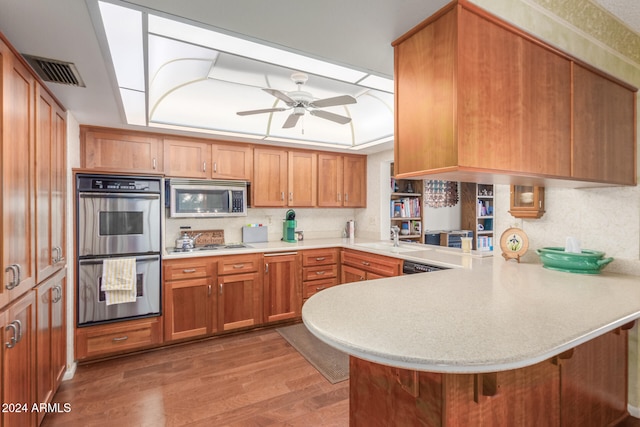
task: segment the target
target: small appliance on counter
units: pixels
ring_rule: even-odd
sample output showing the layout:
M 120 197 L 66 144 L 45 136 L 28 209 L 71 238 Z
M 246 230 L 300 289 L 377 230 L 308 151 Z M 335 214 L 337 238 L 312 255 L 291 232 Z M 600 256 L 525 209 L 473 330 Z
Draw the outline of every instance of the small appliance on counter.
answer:
M 346 236 L 350 239 L 354 239 L 355 237 L 355 221 L 353 220 L 349 220 L 346 224 L 345 230 Z
M 296 234 L 295 230 L 297 225 L 297 221 L 295 219 L 295 211 L 292 209 L 290 209 L 286 212 L 285 219 L 283 222 L 283 236 L 282 241 L 294 243 L 296 242 Z

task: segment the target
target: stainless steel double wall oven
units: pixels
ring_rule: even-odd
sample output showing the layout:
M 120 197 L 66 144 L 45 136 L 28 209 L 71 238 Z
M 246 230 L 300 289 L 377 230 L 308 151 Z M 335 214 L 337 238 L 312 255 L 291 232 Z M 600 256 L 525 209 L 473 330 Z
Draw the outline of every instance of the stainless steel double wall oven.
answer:
M 76 268 L 77 286 L 77 325 L 82 326 L 124 320 L 139 317 L 158 316 L 161 312 L 161 263 L 160 259 L 161 237 L 161 199 L 162 179 L 154 177 L 91 175 L 77 174 L 76 178 L 77 258 Z M 100 289 L 104 259 L 117 257 L 135 257 L 137 298 L 135 302 L 106 305 L 105 293 Z

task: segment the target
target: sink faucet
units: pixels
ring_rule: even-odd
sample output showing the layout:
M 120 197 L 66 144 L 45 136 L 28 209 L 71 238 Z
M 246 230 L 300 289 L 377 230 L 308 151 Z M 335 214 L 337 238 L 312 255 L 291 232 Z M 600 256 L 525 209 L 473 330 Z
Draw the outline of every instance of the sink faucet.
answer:
M 397 225 L 395 225 L 391 227 L 391 231 L 393 232 L 393 246 L 395 247 L 399 247 L 399 233 L 400 229 L 399 228 Z

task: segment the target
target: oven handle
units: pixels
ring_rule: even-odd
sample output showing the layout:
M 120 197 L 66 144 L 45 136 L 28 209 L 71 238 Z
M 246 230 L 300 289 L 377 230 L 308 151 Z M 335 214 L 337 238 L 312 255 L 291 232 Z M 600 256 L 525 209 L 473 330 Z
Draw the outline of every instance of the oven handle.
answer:
M 79 198 L 116 198 L 120 199 L 125 198 L 132 199 L 136 199 L 153 200 L 160 199 L 160 194 L 149 194 L 111 193 L 78 193 Z
M 98 259 L 83 259 L 79 260 L 79 264 L 84 265 L 91 265 L 102 264 L 105 259 L 111 259 L 117 257 L 106 257 Z M 150 256 L 137 256 L 131 258 L 135 258 L 136 262 L 141 261 L 141 262 L 146 261 L 160 261 L 160 255 L 152 255 Z M 123 258 L 125 257 L 118 256 L 118 258 Z

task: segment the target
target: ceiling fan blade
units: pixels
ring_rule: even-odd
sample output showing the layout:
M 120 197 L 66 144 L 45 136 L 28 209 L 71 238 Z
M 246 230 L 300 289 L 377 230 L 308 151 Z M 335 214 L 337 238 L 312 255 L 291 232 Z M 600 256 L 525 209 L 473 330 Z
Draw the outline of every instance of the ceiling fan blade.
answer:
M 268 109 L 263 109 L 244 111 L 238 112 L 235 114 L 242 116 L 257 114 L 275 112 L 279 112 L 287 110 L 287 108 L 270 108 Z
M 322 108 L 326 107 L 351 104 L 357 103 L 357 100 L 353 97 L 349 95 L 340 96 L 329 98 L 324 99 L 316 100 L 310 103 L 310 106 L 318 108 Z
M 262 90 L 278 98 L 283 101 L 289 105 L 297 104 L 296 103 L 296 101 L 291 98 L 283 92 L 279 90 L 271 89 L 267 88 L 263 88 Z
M 344 116 L 325 111 L 321 110 L 310 110 L 310 114 L 318 117 L 342 124 L 346 124 L 351 122 L 351 118 Z
M 285 128 L 290 128 L 295 127 L 301 115 L 300 115 L 293 113 L 289 115 L 289 116 L 285 122 L 282 127 Z

